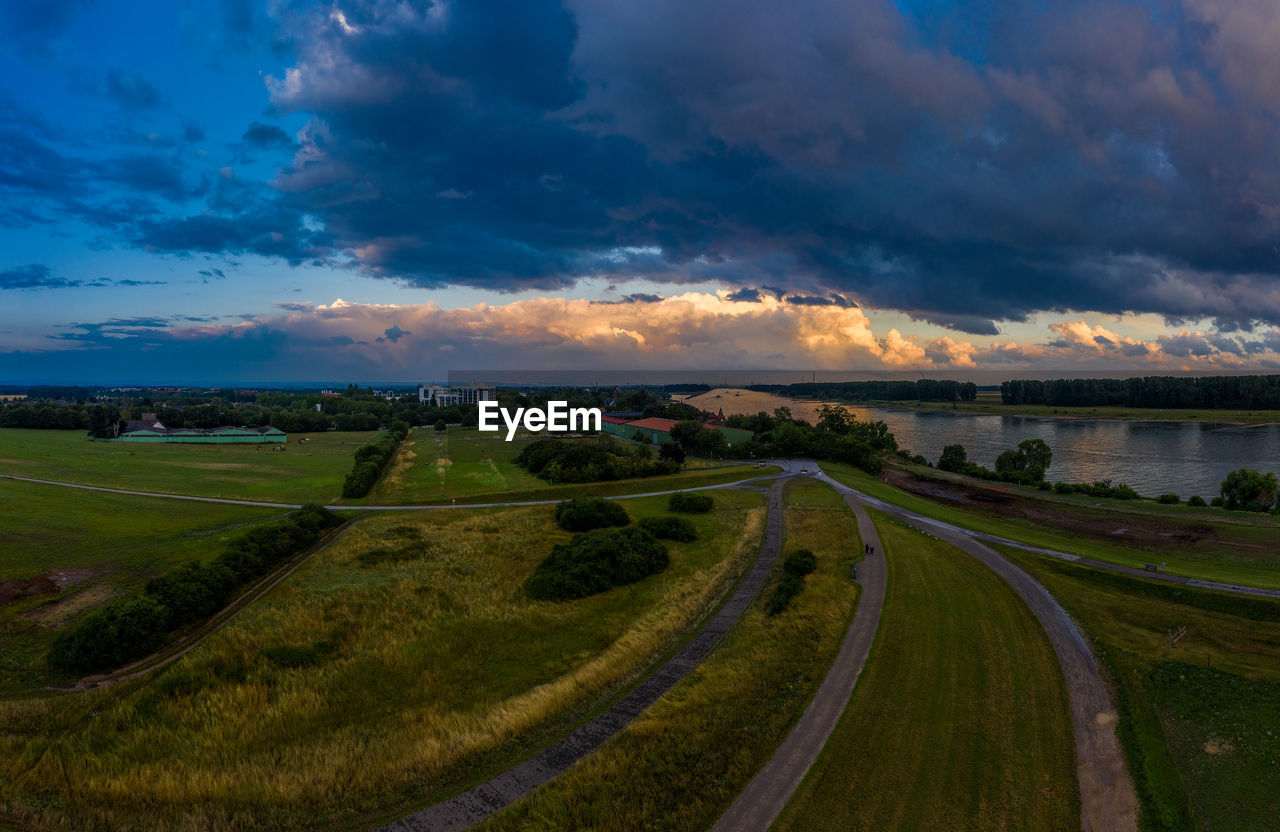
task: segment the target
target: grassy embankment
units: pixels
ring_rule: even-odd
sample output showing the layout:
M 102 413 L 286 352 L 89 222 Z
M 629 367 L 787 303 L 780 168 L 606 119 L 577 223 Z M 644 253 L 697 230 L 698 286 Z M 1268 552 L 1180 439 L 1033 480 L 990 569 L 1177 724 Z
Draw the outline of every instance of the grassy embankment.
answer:
M 44 654 L 53 638 L 75 617 L 106 601 L 136 589 L 151 578 L 187 561 L 208 559 L 219 553 L 228 541 L 252 525 L 278 518 L 281 510 L 217 504 L 202 505 L 198 511 L 177 511 L 173 502 L 163 499 L 90 492 L 0 479 L 0 581 L 13 590 L 34 580 L 43 592 L 0 603 L 0 693 L 46 684 L 54 681 L 44 663 Z
M 1280 828 L 1280 603 L 1177 586 L 1089 569 L 1006 548 L 1003 552 L 1042 582 L 1083 628 L 1116 684 L 1116 702 L 1121 715 L 1119 731 L 1143 806 L 1142 828 L 1150 832 L 1206 830 L 1271 830 Z M 1186 626 L 1186 636 L 1167 657 L 1167 631 Z
M 445 433 L 421 428 L 412 432 L 368 499 L 343 501 L 355 505 L 442 504 L 456 499 L 459 503 L 504 502 L 566 499 L 577 496 L 613 496 L 631 493 L 646 493 L 727 483 L 777 472 L 777 467 L 755 468 L 751 463 L 712 468 L 703 460 L 690 460 L 683 471 L 675 475 L 640 478 L 607 482 L 552 485 L 534 476 L 515 464 L 514 460 L 533 439 L 546 437 L 518 437 L 510 443 L 500 434 L 481 434 L 478 430 L 450 427 Z
M 556 780 L 478 828 L 484 831 L 608 829 L 622 831 L 707 829 L 772 755 L 819 685 L 844 636 L 856 606 L 856 589 L 849 577 L 851 563 L 863 556 L 854 518 L 837 494 L 822 483 L 801 481 L 788 486 L 783 553 L 809 547 L 818 557 L 818 567 L 784 613 L 772 618 L 764 614 L 765 602 L 777 582 L 768 582 L 738 624 L 700 667 L 608 744 Z
M 1079 800 L 1066 691 L 1054 652 L 1038 622 L 1014 591 L 984 565 L 949 546 L 874 514 L 889 566 L 887 596 L 877 639 L 848 708 L 820 756 L 774 828 L 780 830 L 1058 830 L 1079 828 Z
M 111 689 L 70 696 L 0 703 L 0 804 L 13 819 L 37 826 L 221 829 L 366 827 L 375 819 L 445 797 L 544 745 L 623 691 L 687 634 L 758 551 L 765 509 L 758 493 L 718 493 L 716 511 L 692 518 L 702 537 L 692 544 L 668 543 L 673 563 L 662 573 L 632 585 L 570 603 L 531 602 L 521 584 L 554 543 L 568 537 L 552 524 L 552 507 L 372 516 L 360 522 L 222 630 L 159 675 Z M 633 518 L 665 512 L 665 499 L 626 501 Z
M 856 489 L 906 509 L 969 529 L 996 535 L 1024 543 L 1139 568 L 1152 561 L 1166 563 L 1168 572 L 1210 580 L 1280 589 L 1280 558 L 1271 543 L 1280 532 L 1280 526 L 1269 515 L 1260 517 L 1239 513 L 1213 525 L 1217 541 L 1181 546 L 1175 536 L 1181 527 L 1214 523 L 1201 515 L 1181 520 L 1177 514 L 1187 508 L 1146 503 L 1144 508 L 1162 519 L 1169 533 L 1168 539 L 1147 550 L 1112 541 L 1114 529 L 1127 525 L 1124 512 L 1134 509 L 1124 501 L 1091 500 L 1088 506 L 1065 501 L 1054 503 L 1054 510 L 1070 516 L 1077 528 L 1069 531 L 999 513 L 999 506 L 982 507 L 976 501 L 963 508 L 912 494 L 884 483 L 851 466 L 825 462 L 820 465 L 830 476 Z M 1034 495 L 1041 493 L 1028 490 L 1019 493 Z M 1105 507 L 1095 508 L 1091 503 L 1101 503 Z
M 288 503 L 331 502 L 340 494 L 343 478 L 351 468 L 354 450 L 377 435 L 373 432 L 333 432 L 306 434 L 308 442 L 300 444 L 292 437 L 285 452 L 274 451 L 272 445 L 132 444 L 90 441 L 82 431 L 8 429 L 0 429 L 0 473 L 57 481 L 140 491 Z

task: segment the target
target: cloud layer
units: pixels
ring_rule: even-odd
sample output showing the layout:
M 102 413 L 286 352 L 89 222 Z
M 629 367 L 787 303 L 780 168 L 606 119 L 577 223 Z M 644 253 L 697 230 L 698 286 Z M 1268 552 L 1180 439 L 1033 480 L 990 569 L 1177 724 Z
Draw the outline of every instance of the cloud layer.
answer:
M 1280 327 L 1253 338 L 1192 330 L 1144 341 L 1080 320 L 1052 322 L 1042 341 L 1026 344 L 997 340 L 983 346 L 946 336 L 929 339 L 906 335 L 893 328 L 878 333 L 864 311 L 851 306 L 794 304 L 771 296 L 757 301 L 734 301 L 728 295 L 691 292 L 663 299 L 616 303 L 549 297 L 455 309 L 434 305 L 374 305 L 335 301 L 329 304 L 287 303 L 278 317 L 253 317 L 240 323 L 222 324 L 197 318 L 129 318 L 71 324 L 54 339 L 60 349 L 39 353 L 0 353 L 0 373 L 22 363 L 27 370 L 61 378 L 98 371 L 97 364 L 115 365 L 118 379 L 124 367 L 144 366 L 159 379 L 266 380 L 315 377 L 414 380 L 449 368 L 506 369 L 786 369 L 798 367 L 880 372 L 927 372 L 997 379 L 1055 370 L 1134 373 L 1280 371 Z

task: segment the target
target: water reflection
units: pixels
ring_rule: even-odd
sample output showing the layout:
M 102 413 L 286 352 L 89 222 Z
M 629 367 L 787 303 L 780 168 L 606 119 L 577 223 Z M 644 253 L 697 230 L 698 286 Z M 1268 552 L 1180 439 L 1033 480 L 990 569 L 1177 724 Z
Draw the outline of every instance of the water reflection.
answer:
M 1225 473 L 1242 466 L 1280 472 L 1280 425 L 1246 427 L 1196 422 L 1060 421 L 1012 415 L 961 414 L 942 411 L 920 412 L 849 406 L 861 420 L 884 420 L 898 439 L 899 446 L 922 454 L 935 464 L 945 444 L 963 444 L 971 461 L 993 468 L 996 455 L 1028 438 L 1040 438 L 1050 445 L 1055 456 L 1046 477 L 1052 481 L 1089 482 L 1104 479 L 1127 483 L 1146 497 L 1172 492 L 1185 498 L 1196 493 L 1207 498 L 1217 494 Z M 795 416 L 813 421 L 819 402 L 804 402 L 755 393 L 736 396 L 729 394 L 700 404 L 711 410 L 723 407 L 725 413 L 768 411 L 788 405 Z

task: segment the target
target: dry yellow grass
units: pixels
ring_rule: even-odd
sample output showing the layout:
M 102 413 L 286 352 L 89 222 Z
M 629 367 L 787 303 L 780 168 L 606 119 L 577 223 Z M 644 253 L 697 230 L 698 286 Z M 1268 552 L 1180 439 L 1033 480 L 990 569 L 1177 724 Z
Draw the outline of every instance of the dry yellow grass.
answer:
M 0 703 L 0 800 L 11 815 L 39 826 L 196 829 L 358 827 L 378 813 L 440 797 L 557 734 L 633 680 L 710 608 L 757 550 L 764 520 L 761 497 L 737 492 L 716 497 L 721 508 L 697 520 L 704 539 L 692 544 L 671 544 L 672 566 L 659 576 L 591 598 L 566 604 L 534 603 L 523 596 L 522 581 L 562 534 L 550 524 L 551 507 L 369 518 L 229 626 L 157 678 L 122 690 L 61 699 Z M 316 658 L 308 667 L 277 668 L 262 652 L 278 646 L 308 647 Z M 664 500 L 627 501 L 634 516 L 660 512 Z M 367 564 L 359 556 L 381 548 L 389 551 Z

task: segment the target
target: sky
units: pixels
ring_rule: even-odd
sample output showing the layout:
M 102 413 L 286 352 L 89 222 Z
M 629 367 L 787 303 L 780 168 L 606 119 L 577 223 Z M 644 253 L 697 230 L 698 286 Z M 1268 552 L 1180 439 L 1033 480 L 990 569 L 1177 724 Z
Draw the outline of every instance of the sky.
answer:
M 0 21 L 0 383 L 165 383 L 440 379 L 461 368 L 719 370 L 792 369 L 993 379 L 1058 375 L 1280 372 L 1280 3 L 1267 0 L 884 2 L 669 0 L 247 2 L 53 0 L 12 5 Z

